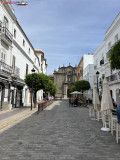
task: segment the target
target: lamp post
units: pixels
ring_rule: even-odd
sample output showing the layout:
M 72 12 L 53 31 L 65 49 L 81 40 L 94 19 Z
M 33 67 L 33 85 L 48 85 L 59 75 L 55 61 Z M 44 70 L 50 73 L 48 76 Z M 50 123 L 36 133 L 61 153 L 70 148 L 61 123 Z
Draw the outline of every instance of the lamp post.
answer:
M 97 89 L 99 93 L 98 86 L 98 78 L 100 73 L 98 71 L 96 72 L 97 82 Z
M 32 73 L 32 90 L 31 103 L 31 109 L 32 111 L 32 106 L 33 94 L 33 74 L 35 71 L 34 67 L 31 71 Z

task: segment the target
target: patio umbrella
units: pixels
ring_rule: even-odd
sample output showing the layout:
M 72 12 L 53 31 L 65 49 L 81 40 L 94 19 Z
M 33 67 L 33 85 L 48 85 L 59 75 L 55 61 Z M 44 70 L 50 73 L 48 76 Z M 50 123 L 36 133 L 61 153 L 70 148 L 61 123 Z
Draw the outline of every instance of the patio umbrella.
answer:
M 98 93 L 96 83 L 93 88 L 93 101 L 94 109 L 97 109 L 97 106 L 100 105 L 100 102 Z
M 113 110 L 112 96 L 111 98 L 109 86 L 107 81 L 106 78 L 105 78 L 103 82 L 103 89 L 102 94 L 101 107 L 101 111 L 103 114 L 103 122 L 105 125 L 103 128 L 100 129 L 104 131 L 109 131 L 110 129 L 106 127 L 106 119 L 107 115 L 109 119 L 112 108 Z
M 103 82 L 103 90 L 102 94 L 101 107 L 101 111 L 105 113 L 103 114 L 109 114 L 110 112 L 113 108 L 112 98 L 111 98 L 109 86 L 107 81 L 106 78 L 105 78 Z
M 69 94 L 73 94 L 77 95 L 78 94 L 83 94 L 81 92 L 75 91 Z

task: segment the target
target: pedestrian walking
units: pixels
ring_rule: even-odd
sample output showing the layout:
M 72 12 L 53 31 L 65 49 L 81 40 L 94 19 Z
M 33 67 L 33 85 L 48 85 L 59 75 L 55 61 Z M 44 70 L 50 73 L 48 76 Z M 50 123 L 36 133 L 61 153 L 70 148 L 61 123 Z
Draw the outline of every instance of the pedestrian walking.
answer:
M 69 107 L 71 104 L 71 97 L 69 97 Z

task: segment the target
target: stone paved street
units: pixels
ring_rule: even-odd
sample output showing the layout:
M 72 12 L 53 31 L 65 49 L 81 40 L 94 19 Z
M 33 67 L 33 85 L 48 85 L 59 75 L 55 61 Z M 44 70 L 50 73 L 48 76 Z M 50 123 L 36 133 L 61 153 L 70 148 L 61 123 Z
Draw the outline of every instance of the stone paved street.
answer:
M 116 144 L 115 135 L 112 137 L 110 133 L 101 131 L 102 123 L 97 121 L 91 121 L 88 116 L 88 108 L 77 108 L 69 107 L 67 100 L 63 100 L 59 103 L 51 110 L 45 110 L 37 115 L 36 113 L 30 117 L 18 123 L 9 129 L 1 133 L 0 134 L 0 160 L 116 160 L 120 159 L 120 144 Z

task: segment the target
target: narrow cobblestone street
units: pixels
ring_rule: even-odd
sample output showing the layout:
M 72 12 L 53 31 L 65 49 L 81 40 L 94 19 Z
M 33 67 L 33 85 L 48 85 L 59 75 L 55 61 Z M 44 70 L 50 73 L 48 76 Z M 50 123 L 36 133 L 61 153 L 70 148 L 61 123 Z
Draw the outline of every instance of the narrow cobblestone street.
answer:
M 63 100 L 58 103 L 56 103 L 55 107 L 51 110 L 45 110 L 37 115 L 36 113 L 5 131 L 0 134 L 0 160 L 102 160 L 118 160 L 120 156 L 120 144 L 116 144 L 115 135 L 113 136 L 108 132 L 101 132 L 102 123 L 97 121 L 91 121 L 88 115 L 88 108 L 76 107 L 76 108 L 68 106 L 68 100 Z

